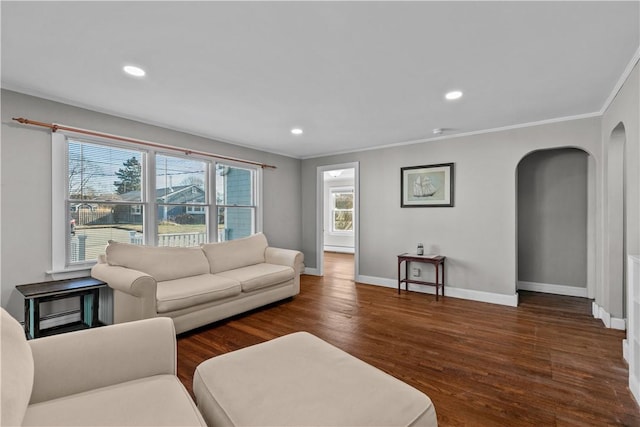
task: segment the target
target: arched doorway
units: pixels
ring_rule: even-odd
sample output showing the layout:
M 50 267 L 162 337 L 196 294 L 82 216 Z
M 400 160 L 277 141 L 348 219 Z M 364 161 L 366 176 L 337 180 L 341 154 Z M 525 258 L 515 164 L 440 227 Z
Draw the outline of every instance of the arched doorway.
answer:
M 589 177 L 593 172 L 593 161 L 588 153 L 580 149 L 569 147 L 535 151 L 523 157 L 517 168 L 517 289 L 524 290 L 582 297 L 589 297 L 593 273 L 590 264 L 593 241 L 592 225 L 593 221 L 593 206 L 589 199 L 594 189 Z
M 607 148 L 607 199 L 606 210 L 608 226 L 606 248 L 608 255 L 608 266 L 605 270 L 605 305 L 607 301 L 611 317 L 620 318 L 626 318 L 625 300 L 626 250 L 625 232 L 626 228 L 625 219 L 625 196 L 626 192 L 625 177 L 625 162 L 624 158 L 626 138 L 625 125 L 621 122 L 612 130 Z

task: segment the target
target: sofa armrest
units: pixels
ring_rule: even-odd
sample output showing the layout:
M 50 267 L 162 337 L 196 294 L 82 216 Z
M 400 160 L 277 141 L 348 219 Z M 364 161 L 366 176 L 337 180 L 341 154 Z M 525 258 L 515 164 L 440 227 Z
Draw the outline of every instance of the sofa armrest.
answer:
M 174 324 L 169 317 L 154 318 L 46 337 L 29 341 L 34 359 L 34 381 L 30 404 L 36 403 L 115 384 L 156 375 L 169 374 L 176 375 L 176 341 Z
M 93 266 L 91 272 L 92 276 L 107 283 L 110 288 L 114 289 L 114 306 L 113 319 L 114 323 L 122 323 L 136 320 L 157 317 L 157 282 L 153 277 L 145 273 L 135 270 L 118 266 L 111 266 L 105 263 L 100 262 Z
M 294 268 L 296 275 L 301 274 L 304 269 L 304 255 L 301 251 L 278 248 L 267 247 L 265 254 L 265 259 L 266 263 L 289 266 Z
M 92 267 L 91 274 L 94 278 L 104 281 L 112 288 L 137 297 L 153 296 L 153 299 L 155 299 L 157 284 L 155 279 L 151 276 L 145 273 L 135 270 L 118 266 L 112 266 L 105 263 L 98 263 Z

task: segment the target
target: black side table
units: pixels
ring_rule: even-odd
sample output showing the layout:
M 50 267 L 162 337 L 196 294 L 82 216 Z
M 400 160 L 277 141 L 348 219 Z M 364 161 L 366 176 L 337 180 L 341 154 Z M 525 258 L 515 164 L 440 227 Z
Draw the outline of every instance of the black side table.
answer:
M 106 286 L 106 283 L 91 277 L 85 277 L 63 280 L 51 281 L 15 286 L 25 299 L 24 313 L 25 317 L 25 331 L 28 339 L 100 326 L 98 318 L 99 302 L 99 289 Z M 61 299 L 71 298 L 72 297 L 80 297 L 80 321 L 45 329 L 40 329 L 40 303 Z

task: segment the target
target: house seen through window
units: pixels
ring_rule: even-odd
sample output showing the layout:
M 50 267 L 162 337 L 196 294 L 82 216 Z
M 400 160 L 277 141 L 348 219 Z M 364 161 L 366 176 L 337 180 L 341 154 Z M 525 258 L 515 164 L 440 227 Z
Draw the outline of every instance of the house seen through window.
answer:
M 204 208 L 208 206 L 207 193 L 207 173 L 208 163 L 198 159 L 190 159 L 165 155 L 156 155 L 156 184 L 155 197 L 157 205 L 157 215 L 156 228 L 158 246 L 195 246 L 208 241 L 207 226 L 207 218 Z
M 68 216 L 67 258 L 70 264 L 95 259 L 103 252 L 107 241 L 130 242 L 129 225 L 141 224 L 142 220 L 134 222 L 130 220 L 135 211 L 140 218 L 143 208 L 140 190 L 143 152 L 70 140 L 68 144 L 67 171 L 67 195 L 65 203 Z M 123 194 L 134 190 L 138 188 L 135 197 L 123 199 Z M 138 230 L 142 232 L 141 225 Z
M 68 138 L 66 142 L 66 187 L 65 192 L 66 230 L 66 265 L 79 264 L 94 260 L 103 252 L 109 240 L 134 244 L 165 246 L 196 246 L 203 243 L 230 240 L 248 236 L 256 232 L 257 216 L 257 168 L 217 162 L 209 158 L 182 155 L 172 155 L 126 146 L 84 141 Z M 146 180 L 147 175 L 154 178 Z

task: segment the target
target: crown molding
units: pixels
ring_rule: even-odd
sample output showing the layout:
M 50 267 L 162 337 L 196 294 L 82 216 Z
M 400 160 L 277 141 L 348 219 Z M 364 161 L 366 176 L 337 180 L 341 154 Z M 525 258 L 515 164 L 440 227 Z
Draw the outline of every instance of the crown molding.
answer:
M 600 111 L 600 115 L 604 115 L 604 114 L 611 104 L 631 74 L 633 70 L 636 65 L 640 60 L 640 47 L 639 47 L 630 61 L 614 87 L 608 98 L 605 101 Z

